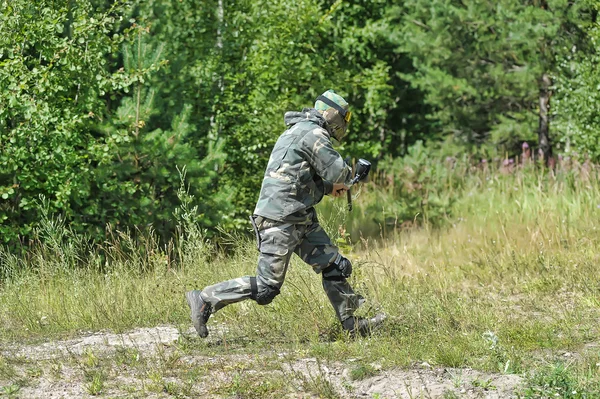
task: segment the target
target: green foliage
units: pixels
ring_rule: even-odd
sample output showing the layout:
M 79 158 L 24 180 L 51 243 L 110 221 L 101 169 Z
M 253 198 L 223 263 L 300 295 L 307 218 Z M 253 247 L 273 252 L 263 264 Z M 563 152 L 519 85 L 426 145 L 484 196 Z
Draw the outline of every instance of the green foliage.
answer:
M 180 183 L 180 176 L 178 168 L 185 169 L 191 192 L 202 200 L 198 211 L 202 227 L 214 227 L 219 219 L 219 213 L 214 211 L 223 209 L 228 192 L 224 188 L 219 195 L 214 195 L 212 187 L 223 161 L 222 141 L 208 142 L 207 156 L 199 160 L 198 148 L 193 147 L 192 139 L 195 128 L 189 122 L 192 105 L 185 105 L 179 114 L 172 114 L 172 120 L 166 120 L 162 115 L 159 122 L 153 118 L 161 113 L 155 105 L 157 94 L 147 82 L 152 82 L 153 72 L 158 71 L 166 62 L 162 57 L 163 46 L 154 46 L 146 40 L 148 28 L 136 26 L 126 33 L 126 42 L 123 49 L 124 70 L 131 80 L 131 96 L 123 97 L 114 114 L 97 128 L 101 135 L 100 148 L 96 148 L 101 159 L 96 170 L 96 178 L 90 188 L 98 200 L 92 209 L 84 208 L 79 214 L 98 219 L 91 224 L 100 227 L 102 222 L 117 226 L 144 230 L 145 226 L 152 226 L 167 240 L 175 228 L 171 215 L 179 203 L 177 193 Z
M 214 228 L 227 204 L 230 190 L 222 186 L 216 195 L 215 182 L 223 162 L 223 140 L 207 140 L 201 146 L 195 145 L 194 126 L 191 122 L 192 104 L 185 104 L 163 117 L 156 103 L 157 92 L 152 85 L 153 79 L 168 62 L 164 57 L 164 44 L 149 41 L 149 29 L 126 17 L 133 12 L 131 3 L 116 2 L 104 12 L 89 1 L 56 3 L 43 1 L 35 2 L 16 1 L 3 4 L 4 21 L 1 25 L 0 76 L 0 172 L 0 232 L 3 242 L 13 245 L 32 236 L 43 212 L 60 214 L 77 231 L 100 241 L 108 224 L 121 229 L 144 230 L 150 225 L 166 239 L 173 233 L 172 211 L 178 203 L 177 195 L 180 179 L 177 168 L 186 168 L 190 186 L 201 203 L 200 216 L 203 226 Z M 39 200 L 40 195 L 48 199 L 43 205 Z
M 458 225 L 465 221 L 466 215 L 475 215 L 486 218 L 494 215 L 495 211 L 491 211 L 491 215 L 482 211 L 482 203 L 491 204 L 496 203 L 506 207 L 507 211 L 512 209 L 525 210 L 528 217 L 534 218 L 549 207 L 569 217 L 555 223 L 567 227 L 569 218 L 579 216 L 584 209 L 597 210 L 599 205 L 595 197 L 597 192 L 595 182 L 598 176 L 598 167 L 583 158 L 571 158 L 558 161 L 552 174 L 539 169 L 540 165 L 528 160 L 516 162 L 502 159 L 479 161 L 449 145 L 437 146 L 418 143 L 409 149 L 409 154 L 403 158 L 381 160 L 378 171 L 370 176 L 371 182 L 353 188 L 353 211 L 348 213 L 344 200 L 327 199 L 317 207 L 322 216 L 321 221 L 332 237 L 355 243 L 371 237 L 393 238 L 400 231 L 414 231 L 416 227 L 436 230 Z M 568 198 L 563 196 L 553 203 L 548 203 L 548 195 L 574 189 L 579 190 L 578 201 L 582 201 L 582 206 L 572 207 Z M 445 154 L 458 153 L 455 157 Z
M 425 148 L 422 142 L 418 142 L 414 146 L 410 147 L 406 156 L 402 158 L 389 158 L 382 162 L 380 167 L 386 176 L 386 182 L 396 202 L 394 223 L 399 224 L 406 221 L 416 222 L 426 220 L 435 226 L 441 225 L 447 217 L 453 204 L 456 199 L 453 194 L 456 190 L 460 190 L 464 181 L 455 177 L 464 174 L 468 163 L 463 159 L 458 162 L 454 157 L 448 157 L 444 159 L 438 151 Z
M 568 364 L 561 363 L 557 363 L 538 370 L 528 379 L 527 384 L 518 397 L 530 399 L 539 398 L 557 397 L 565 399 L 581 399 L 597 397 L 599 387 L 597 383 L 592 386 L 587 386 L 580 381 L 580 376 L 575 369 Z
M 117 16 L 123 12 L 123 5 L 117 2 L 106 12 L 93 12 L 90 1 L 79 1 L 76 6 L 71 2 L 65 2 L 60 6 L 53 2 L 43 0 L 35 2 L 17 0 L 2 3 L 3 22 L 0 26 L 0 158 L 0 233 L 3 242 L 15 242 L 18 236 L 29 236 L 40 208 L 35 202 L 39 194 L 47 194 L 51 201 L 51 209 L 71 214 L 69 206 L 73 198 L 87 200 L 87 182 L 93 178 L 88 150 L 94 139 L 87 129 L 93 118 L 103 114 L 103 97 L 115 82 L 107 68 L 106 54 L 115 53 L 123 38 L 117 34 L 111 35 Z
M 474 2 L 453 3 L 442 0 L 433 2 L 414 0 L 397 7 L 390 16 L 399 22 L 398 46 L 410 56 L 416 68 L 416 72 L 405 77 L 426 93 L 425 101 L 433 107 L 429 117 L 439 122 L 443 134 L 452 134 L 468 145 L 485 143 L 492 139 L 492 143 L 502 149 L 510 149 L 521 140 L 531 141 L 535 127 L 540 78 L 544 74 L 555 70 L 555 55 L 565 46 L 576 44 L 579 36 L 573 22 L 583 18 L 577 5 L 561 1 L 544 2 L 507 0 L 495 2 Z
M 386 157 L 379 162 L 378 169 L 370 178 L 372 182 L 364 187 L 360 185 L 354 188 L 354 210 L 350 213 L 346 212 L 345 205 L 334 200 L 325 201 L 319 208 L 321 212 L 334 220 L 334 227 L 342 224 L 346 225 L 348 239 L 353 242 L 365 237 L 387 236 L 397 229 L 408 229 L 419 226 L 441 227 L 447 224 L 452 213 L 452 209 L 457 199 L 456 193 L 463 191 L 465 184 L 465 175 L 472 169 L 467 155 L 456 157 L 446 156 L 448 148 L 431 145 L 427 147 L 420 141 L 408 148 L 406 156 L 400 158 Z
M 330 50 L 339 61 L 350 85 L 350 94 L 351 104 L 355 115 L 349 129 L 348 137 L 343 147 L 351 156 L 377 158 L 405 155 L 408 147 L 421 139 L 436 139 L 435 135 L 431 130 L 432 122 L 426 119 L 429 107 L 424 101 L 422 91 L 411 84 L 412 77 L 407 78 L 414 70 L 411 58 L 398 49 L 397 21 L 387 15 L 395 8 L 397 2 L 386 0 L 369 1 L 361 0 L 335 2 L 325 15 L 334 25 L 332 34 L 335 41 Z
M 185 188 L 198 211 L 194 221 L 209 235 L 224 231 L 246 230 L 273 143 L 285 128 L 281 120 L 285 112 L 312 106 L 315 96 L 332 87 L 348 99 L 354 114 L 346 140 L 337 147 L 345 155 L 371 159 L 394 171 L 393 214 L 401 219 L 444 220 L 453 197 L 445 192 L 458 183 L 448 181 L 446 166 L 430 165 L 420 143 L 447 143 L 450 136 L 459 138 L 457 152 L 484 155 L 516 151 L 521 139 L 535 145 L 540 76 L 554 73 L 553 114 L 562 149 L 599 158 L 595 102 L 600 79 L 597 70 L 597 6 L 594 2 L 537 1 L 462 2 L 412 0 L 399 4 L 393 0 L 299 1 L 272 0 L 196 1 L 189 0 L 49 1 L 0 0 L 0 233 L 3 243 L 15 247 L 29 242 L 44 213 L 60 216 L 73 232 L 98 242 L 106 238 L 106 227 L 139 232 L 153 229 L 165 243 L 172 238 L 176 228 L 173 212 L 179 204 L 180 170 L 185 170 Z M 378 215 L 375 222 L 385 224 L 390 215 Z
M 557 128 L 560 132 L 560 140 L 567 154 L 577 153 L 585 155 L 596 161 L 600 159 L 600 120 L 597 110 L 597 105 L 600 100 L 600 70 L 598 66 L 600 62 L 600 23 L 592 17 L 592 22 L 587 24 L 582 23 L 582 29 L 586 30 L 589 46 L 573 46 L 564 49 L 564 56 L 559 59 L 559 68 L 556 79 L 557 95 L 554 104 L 554 112 Z M 597 15 L 600 6 L 596 1 L 583 2 L 589 3 L 592 15 Z

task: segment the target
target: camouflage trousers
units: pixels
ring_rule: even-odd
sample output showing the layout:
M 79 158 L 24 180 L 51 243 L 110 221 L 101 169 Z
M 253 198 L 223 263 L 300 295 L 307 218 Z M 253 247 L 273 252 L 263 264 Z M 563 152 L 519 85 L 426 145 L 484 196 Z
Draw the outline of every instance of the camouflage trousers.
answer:
M 291 256 L 294 252 L 306 263 L 310 265 L 316 273 L 320 273 L 340 257 L 337 247 L 332 244 L 330 239 L 318 222 L 315 217 L 312 223 L 307 225 L 281 222 L 255 216 L 255 223 L 258 231 L 260 252 L 256 276 L 256 281 L 259 292 L 262 288 L 276 289 L 277 293 L 283 284 Z M 217 311 L 227 305 L 252 298 L 251 276 L 244 276 L 212 285 L 204 288 L 201 294 L 203 300 L 211 304 L 213 312 Z M 346 279 L 323 279 L 322 284 L 339 320 L 343 321 L 352 316 L 364 300 L 361 296 L 355 293 Z

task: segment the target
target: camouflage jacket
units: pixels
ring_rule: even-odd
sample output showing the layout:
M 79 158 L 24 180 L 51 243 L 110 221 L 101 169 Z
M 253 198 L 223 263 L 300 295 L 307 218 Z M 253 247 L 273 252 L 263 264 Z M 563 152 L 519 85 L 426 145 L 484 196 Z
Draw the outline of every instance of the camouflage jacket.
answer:
M 265 173 L 258 201 L 254 213 L 269 219 L 294 223 L 310 223 L 313 217 L 312 208 L 321 201 L 323 196 L 332 192 L 334 183 L 348 183 L 351 179 L 351 168 L 347 166 L 339 153 L 333 149 L 330 135 L 326 128 L 326 123 L 319 112 L 313 109 L 305 109 L 301 112 L 286 112 L 284 120 L 288 128 L 278 139 L 272 151 Z

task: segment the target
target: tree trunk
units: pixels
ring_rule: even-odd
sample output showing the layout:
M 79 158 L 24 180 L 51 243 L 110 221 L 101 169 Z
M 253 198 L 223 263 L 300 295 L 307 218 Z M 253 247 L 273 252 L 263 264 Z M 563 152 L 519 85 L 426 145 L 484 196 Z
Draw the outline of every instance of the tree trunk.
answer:
M 539 103 L 540 107 L 539 112 L 539 129 L 538 133 L 539 145 L 539 150 L 540 154 L 543 158 L 545 163 L 548 164 L 552 157 L 552 147 L 549 135 L 549 113 L 551 92 L 550 87 L 552 83 L 548 74 L 544 73 L 542 76 L 540 84 Z
M 377 156 L 377 160 L 382 160 L 386 152 L 385 150 L 386 146 L 385 147 L 386 135 L 386 130 L 382 123 L 380 128 L 379 137 L 381 145 L 381 148 Z
M 217 5 L 217 24 L 216 41 L 215 46 L 217 50 L 218 54 L 220 58 L 219 62 L 223 62 L 222 55 L 223 57 L 223 38 L 224 16 L 224 0 L 218 0 Z M 222 71 L 216 79 L 216 87 L 218 94 L 219 101 L 223 101 L 222 96 L 224 92 L 224 77 Z M 215 111 L 210 117 L 210 123 L 212 130 L 216 136 L 220 136 L 220 126 L 217 126 L 216 115 L 216 109 L 219 107 L 214 107 Z
M 223 44 L 222 32 L 224 20 L 224 7 L 223 0 L 218 0 L 217 13 L 218 22 L 217 31 L 217 38 L 216 47 L 222 52 Z

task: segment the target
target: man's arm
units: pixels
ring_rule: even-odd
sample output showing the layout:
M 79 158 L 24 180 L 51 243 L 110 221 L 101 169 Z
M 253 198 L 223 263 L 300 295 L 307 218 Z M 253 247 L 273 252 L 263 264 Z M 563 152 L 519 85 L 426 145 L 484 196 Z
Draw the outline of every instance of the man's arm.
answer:
M 347 165 L 342 157 L 333 147 L 330 139 L 324 129 L 317 128 L 305 135 L 302 141 L 302 148 L 306 159 L 324 181 L 325 194 L 337 193 L 337 190 L 344 189 L 349 183 L 351 179 L 351 168 Z M 343 194 L 343 190 L 339 194 Z

